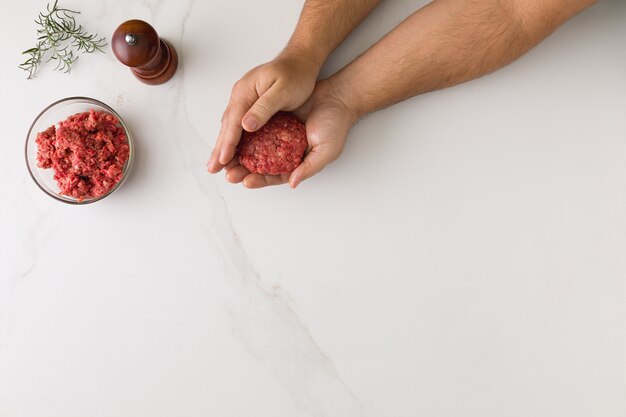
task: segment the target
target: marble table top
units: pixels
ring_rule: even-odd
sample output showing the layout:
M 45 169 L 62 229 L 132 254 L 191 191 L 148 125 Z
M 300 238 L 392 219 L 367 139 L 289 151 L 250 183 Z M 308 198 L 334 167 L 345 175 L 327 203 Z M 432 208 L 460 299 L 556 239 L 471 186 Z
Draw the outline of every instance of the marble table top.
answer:
M 460 86 L 416 97 L 365 118 L 352 129 L 343 157 L 296 190 L 280 187 L 250 191 L 207 173 L 206 164 L 232 84 L 249 69 L 272 58 L 288 40 L 303 1 L 60 1 L 63 5 L 81 10 L 81 24 L 110 38 L 118 24 L 133 17 L 148 21 L 177 48 L 182 62 L 172 81 L 156 88 L 138 83 L 110 52 L 81 57 L 69 76 L 43 66 L 37 79 L 27 80 L 18 67 L 21 52 L 35 40 L 33 19 L 46 3 L 32 0 L 2 4 L 0 128 L 4 146 L 0 158 L 0 417 L 170 416 L 581 416 L 624 417 L 624 291 L 626 235 L 625 2 L 606 0 L 568 22 L 551 37 L 514 64 L 494 74 Z M 74 207 L 54 201 L 34 186 L 23 159 L 24 140 L 32 119 L 49 103 L 73 95 L 95 97 L 120 112 L 135 136 L 138 151 L 132 176 L 117 193 L 95 204 Z M 321 75 L 326 77 L 346 64 L 427 1 L 391 0 L 384 2 L 330 58 Z

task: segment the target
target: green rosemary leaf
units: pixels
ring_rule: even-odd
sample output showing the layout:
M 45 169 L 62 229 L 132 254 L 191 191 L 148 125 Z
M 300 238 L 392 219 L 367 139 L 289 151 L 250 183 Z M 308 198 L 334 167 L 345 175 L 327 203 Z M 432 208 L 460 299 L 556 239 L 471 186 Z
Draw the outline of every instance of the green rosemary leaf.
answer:
M 77 23 L 75 17 L 81 12 L 58 7 L 58 0 L 51 4 L 47 3 L 46 12 L 41 12 L 34 21 L 38 27 L 37 32 L 38 36 L 35 47 L 23 51 L 22 55 L 30 57 L 17 67 L 27 71 L 29 80 L 35 76 L 42 62 L 57 61 L 55 69 L 67 73 L 71 71 L 72 64 L 78 59 L 77 53 L 92 53 L 96 51 L 104 52 L 102 48 L 106 45 L 106 38 L 100 37 L 96 34 L 89 34 L 81 25 Z

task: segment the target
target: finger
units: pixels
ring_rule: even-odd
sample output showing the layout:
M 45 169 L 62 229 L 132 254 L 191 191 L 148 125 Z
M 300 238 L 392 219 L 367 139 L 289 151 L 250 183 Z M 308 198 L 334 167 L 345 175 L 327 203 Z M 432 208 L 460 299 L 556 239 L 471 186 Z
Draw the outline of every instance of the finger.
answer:
M 235 88 L 233 86 L 233 92 L 229 101 L 229 103 L 221 118 L 221 123 L 216 144 L 212 152 L 208 162 L 209 172 L 216 173 L 223 169 L 225 165 L 220 163 L 220 156 L 226 128 L 229 122 L 229 117 L 234 100 Z
M 246 176 L 250 175 L 250 173 L 244 166 L 238 165 L 227 171 L 226 177 L 227 181 L 231 183 L 239 183 L 243 181 Z
M 235 166 L 240 166 L 239 160 L 236 156 L 232 158 L 224 167 L 225 170 L 228 171 L 231 169 L 237 167 Z
M 220 130 L 218 134 L 218 139 L 216 140 L 216 144 L 211 153 L 208 163 L 208 168 L 209 172 L 214 174 L 218 172 L 225 166 L 219 162 L 221 151 L 224 133 L 225 125 L 229 108 L 227 108 L 222 118 Z
M 224 168 L 226 171 L 226 181 L 233 183 L 237 183 L 242 182 L 243 178 L 250 173 L 244 166 L 240 165 L 239 160 L 236 155 Z
M 263 126 L 273 115 L 284 108 L 289 100 L 284 90 L 275 83 L 265 92 L 261 95 L 243 117 L 241 124 L 246 131 L 252 132 L 257 130 Z
M 208 162 L 209 171 L 211 174 L 215 174 L 221 171 L 224 166 L 223 164 L 220 164 L 220 153 L 222 149 L 222 139 L 224 135 L 224 128 L 226 125 L 226 121 L 230 107 L 226 107 L 226 109 L 223 114 L 219 133 L 215 142 L 215 147 L 214 147 Z
M 223 166 L 219 163 L 219 144 L 216 144 L 216 145 L 211 154 L 207 165 L 208 167 L 208 171 L 213 174 L 217 173 L 221 170 Z
M 254 88 L 250 88 L 250 82 L 242 79 L 234 84 L 230 99 L 227 109 L 222 118 L 222 126 L 218 138 L 219 155 L 218 161 L 222 166 L 228 163 L 234 156 L 236 152 L 236 147 L 240 140 L 242 131 L 241 121 L 244 114 L 258 98 L 258 94 Z
M 227 164 L 234 156 L 236 152 L 236 148 L 241 136 L 242 130 L 240 122 L 242 116 L 245 111 L 245 107 L 241 104 L 237 103 L 233 103 L 229 111 L 219 136 L 218 141 L 220 143 L 219 156 L 218 162 L 222 165 Z
M 335 159 L 334 153 L 327 147 L 319 146 L 311 149 L 311 151 L 307 154 L 302 162 L 291 174 L 289 178 L 290 187 L 295 188 L 303 181 L 311 177 L 319 172 L 327 165 Z
M 247 175 L 243 180 L 243 184 L 246 188 L 253 189 L 262 188 L 262 187 L 278 185 L 287 183 L 289 179 L 289 174 L 273 175 L 264 175 L 255 173 Z

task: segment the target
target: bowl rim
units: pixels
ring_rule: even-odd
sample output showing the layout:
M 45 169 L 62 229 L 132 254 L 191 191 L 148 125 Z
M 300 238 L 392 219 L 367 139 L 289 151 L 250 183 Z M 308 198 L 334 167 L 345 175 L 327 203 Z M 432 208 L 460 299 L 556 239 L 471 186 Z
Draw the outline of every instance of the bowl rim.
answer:
M 55 101 L 44 108 L 35 118 L 31 124 L 27 134 L 24 149 L 25 162 L 30 176 L 38 187 L 46 194 L 56 200 L 71 205 L 87 205 L 101 200 L 115 192 L 125 181 L 129 175 L 131 170 L 134 158 L 134 148 L 132 135 L 128 127 L 120 115 L 112 108 L 102 101 L 86 96 L 71 96 Z M 42 186 L 35 176 L 29 162 L 28 149 L 29 141 L 34 128 L 36 124 L 43 115 L 52 108 L 67 101 L 85 101 L 90 102 L 101 107 L 116 117 L 125 131 L 129 147 L 129 156 L 123 168 L 123 173 L 122 177 L 114 187 L 106 193 L 96 198 L 81 201 L 75 200 L 67 200 L 54 193 L 50 192 Z

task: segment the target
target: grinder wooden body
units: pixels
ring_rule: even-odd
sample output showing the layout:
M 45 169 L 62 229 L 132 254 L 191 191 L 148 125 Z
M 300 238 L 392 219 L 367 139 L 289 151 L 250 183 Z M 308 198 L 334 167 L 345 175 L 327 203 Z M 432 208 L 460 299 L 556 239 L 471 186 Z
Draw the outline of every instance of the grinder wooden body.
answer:
M 159 37 L 154 28 L 146 22 L 139 20 L 130 20 L 121 24 L 115 31 L 111 40 L 111 47 L 116 58 L 125 65 L 129 67 L 137 79 L 146 84 L 153 85 L 162 84 L 171 79 L 176 71 L 178 63 L 178 57 L 175 49 L 169 42 Z

